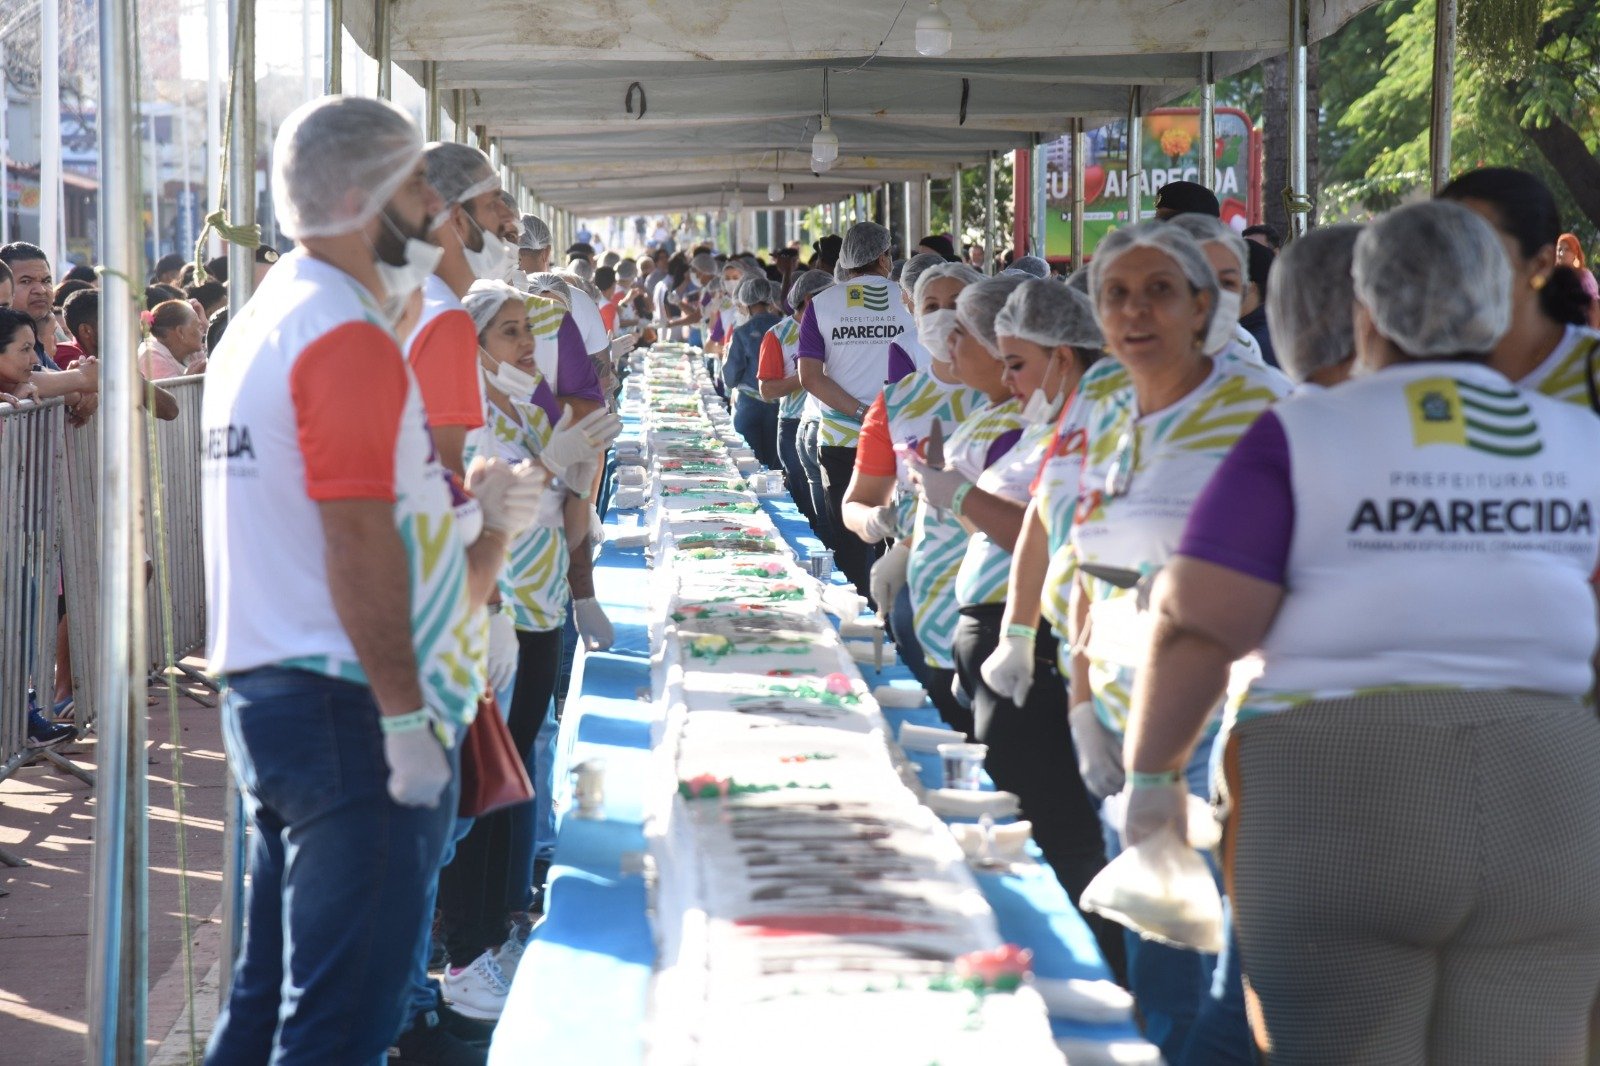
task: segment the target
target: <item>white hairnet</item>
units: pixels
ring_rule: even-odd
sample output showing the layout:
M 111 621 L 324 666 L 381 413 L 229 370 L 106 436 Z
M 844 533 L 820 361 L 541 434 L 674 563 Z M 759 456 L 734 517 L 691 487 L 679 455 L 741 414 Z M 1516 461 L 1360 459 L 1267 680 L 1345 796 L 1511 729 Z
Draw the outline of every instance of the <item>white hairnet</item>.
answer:
M 690 269 L 697 273 L 715 275 L 719 273 L 719 268 L 714 256 L 708 253 L 699 253 L 690 260 Z
M 461 302 L 473 320 L 476 330 L 480 337 L 508 301 L 516 301 L 520 307 L 524 302 L 524 294 L 508 283 L 496 280 L 478 280 L 471 285 Z
M 296 240 L 339 235 L 357 231 L 381 211 L 395 192 L 409 177 L 424 148 L 420 131 L 408 115 L 389 101 L 353 96 L 325 96 L 292 110 L 278 132 L 273 153 L 273 201 L 280 231 Z
M 1354 353 L 1352 306 L 1354 292 L 1351 271 L 1355 244 L 1362 228 L 1354 223 L 1315 228 L 1286 246 L 1273 266 L 1273 283 L 1269 286 L 1266 307 L 1269 330 L 1281 367 L 1296 384 L 1308 380 L 1316 371 L 1342 363 Z
M 763 276 L 750 275 L 744 278 L 738 286 L 735 298 L 738 304 L 747 307 L 774 302 L 771 282 Z
M 913 309 L 919 308 L 927 288 L 932 282 L 941 278 L 953 278 L 960 281 L 963 288 L 984 280 L 984 275 L 969 265 L 957 262 L 946 262 L 941 260 L 940 263 L 921 272 L 912 291 L 913 299 Z
M 790 306 L 797 306 L 801 300 L 808 300 L 818 293 L 831 287 L 835 282 L 831 275 L 821 270 L 808 270 L 800 275 L 795 281 L 789 293 Z
M 850 279 L 850 271 L 841 264 L 836 263 L 833 272 L 834 279 L 838 282 L 846 281 Z
M 1200 244 L 1221 243 L 1231 251 L 1238 260 L 1242 283 L 1247 283 L 1249 279 L 1249 256 L 1247 244 L 1242 236 L 1219 219 L 1208 215 L 1189 212 L 1174 216 L 1164 223 L 1184 230 Z
M 424 153 L 429 181 L 447 204 L 463 203 L 483 193 L 500 187 L 500 179 L 486 155 L 476 147 L 458 142 L 436 142 L 427 146 Z
M 1213 314 L 1220 290 L 1217 278 L 1199 243 L 1182 227 L 1173 224 L 1178 219 L 1193 216 L 1181 215 L 1167 222 L 1151 221 L 1122 227 L 1111 232 L 1099 242 L 1089 268 L 1090 295 L 1098 311 L 1099 296 L 1105 275 L 1113 263 L 1125 253 L 1141 247 L 1155 249 L 1171 259 L 1195 291 L 1208 293 Z M 1208 313 L 1206 326 L 1211 321 Z
M 1397 208 L 1369 224 L 1356 240 L 1352 268 L 1355 295 L 1370 313 L 1377 329 L 1406 355 L 1416 357 L 1489 352 L 1509 327 L 1510 264 L 1498 237 L 1483 219 L 1457 202 L 1434 200 Z
M 594 269 L 593 264 L 585 258 L 575 258 L 568 264 L 567 271 L 586 281 L 592 280 Z
M 868 221 L 853 224 L 844 234 L 837 265 L 847 270 L 856 270 L 873 264 L 891 249 L 892 241 L 890 231 L 881 225 Z
M 571 292 L 568 283 L 557 274 L 552 272 L 538 272 L 527 276 L 527 291 L 532 295 L 555 299 L 565 307 L 571 308 Z
M 1090 269 L 1087 264 L 1070 273 L 1065 281 L 1067 285 L 1086 296 L 1090 296 Z
M 598 290 L 590 280 L 569 268 L 565 270 L 549 272 L 565 284 L 570 293 L 574 290 L 579 291 L 587 295 L 598 305 L 602 298 Z M 570 294 L 567 303 L 570 308 Z
M 904 262 L 898 280 L 903 293 L 908 297 L 913 296 L 918 278 L 927 270 L 945 264 L 944 257 L 931 253 L 921 253 Z
M 1032 279 L 1024 282 L 1013 291 L 994 321 L 995 335 L 1008 335 L 1048 348 L 1064 345 L 1076 348 L 1099 349 L 1104 346 L 1104 338 L 1096 320 L 1093 306 L 1086 296 L 1064 285 L 1045 279 Z
M 1015 259 L 1007 269 L 1010 271 L 1019 272 L 1033 278 L 1043 279 L 1049 277 L 1051 272 L 1048 261 L 1038 256 L 1028 255 Z
M 615 268 L 615 276 L 619 282 L 631 282 L 637 280 L 639 273 L 637 265 L 633 260 L 623 259 L 618 262 Z
M 1021 274 L 1002 274 L 983 279 L 964 288 L 958 296 L 956 306 L 957 319 L 964 328 L 978 338 L 996 359 L 1001 359 L 994 322 L 1013 292 L 1030 279 Z
M 551 234 L 547 223 L 540 217 L 530 214 L 526 214 L 521 217 L 522 231 L 518 244 L 519 249 L 538 251 L 550 248 L 552 241 Z

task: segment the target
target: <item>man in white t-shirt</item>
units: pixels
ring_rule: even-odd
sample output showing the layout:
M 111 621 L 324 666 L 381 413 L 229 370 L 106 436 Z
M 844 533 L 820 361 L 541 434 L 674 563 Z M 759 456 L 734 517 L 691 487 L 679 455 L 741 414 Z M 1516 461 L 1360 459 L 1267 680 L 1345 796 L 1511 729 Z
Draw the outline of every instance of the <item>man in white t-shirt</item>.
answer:
M 796 354 L 801 385 L 820 406 L 819 454 L 833 529 L 843 530 L 842 506 L 846 489 L 854 471 L 856 446 L 862 421 L 888 376 L 891 343 L 915 332 L 914 322 L 890 279 L 892 235 L 882 225 L 861 221 L 845 232 L 838 265 L 846 274 L 844 282 L 818 294 L 804 312 Z M 864 597 L 869 594 L 869 570 L 876 550 L 853 536 L 842 535 L 834 546 L 836 563 Z
M 210 667 L 226 682 L 221 715 L 228 755 L 252 828 L 250 913 L 228 1003 L 210 1040 L 207 1062 L 380 1062 L 400 1029 L 413 962 L 427 930 L 429 889 L 456 813 L 455 752 L 483 687 L 481 607 L 504 560 L 506 540 L 532 522 L 543 483 L 496 462 L 473 468 L 465 494 L 440 465 L 427 431 L 422 399 L 391 329 L 434 264 L 420 239 L 442 200 L 426 179 L 420 133 L 406 114 L 383 100 L 325 96 L 286 118 L 274 149 L 273 191 L 279 226 L 300 245 L 273 270 L 219 343 L 203 402 L 202 472 Z

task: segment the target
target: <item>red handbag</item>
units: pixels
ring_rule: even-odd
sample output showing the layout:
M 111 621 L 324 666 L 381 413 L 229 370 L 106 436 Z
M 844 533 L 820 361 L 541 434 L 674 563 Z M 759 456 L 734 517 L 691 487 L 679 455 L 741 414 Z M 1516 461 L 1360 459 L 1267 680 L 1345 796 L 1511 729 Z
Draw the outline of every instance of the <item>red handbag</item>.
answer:
M 522 758 L 501 715 L 496 698 L 491 694 L 479 700 L 477 715 L 463 737 L 460 765 L 461 785 L 458 813 L 461 817 L 476 818 L 496 810 L 532 800 L 534 792 Z

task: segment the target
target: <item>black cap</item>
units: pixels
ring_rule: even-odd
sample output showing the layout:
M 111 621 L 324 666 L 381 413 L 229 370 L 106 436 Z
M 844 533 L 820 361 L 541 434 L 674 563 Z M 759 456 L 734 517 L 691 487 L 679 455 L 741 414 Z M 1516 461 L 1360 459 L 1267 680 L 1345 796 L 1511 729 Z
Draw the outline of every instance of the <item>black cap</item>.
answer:
M 832 263 L 837 263 L 842 247 L 842 238 L 838 235 L 827 235 L 814 242 L 813 249 L 823 260 Z
M 1157 191 L 1155 205 L 1157 212 L 1167 212 L 1167 216 L 1191 213 L 1220 218 L 1220 204 L 1214 193 L 1201 184 L 1188 181 L 1176 181 L 1165 184 Z
M 589 259 L 595 258 L 596 254 L 595 248 L 590 244 L 586 242 L 575 242 L 566 250 L 566 254 L 569 260 L 574 257 L 581 257 Z
M 772 252 L 774 259 L 793 258 L 798 258 L 799 254 L 799 250 L 791 247 L 784 247 Z
M 919 246 L 927 248 L 946 259 L 947 263 L 956 261 L 953 243 L 950 237 L 943 235 L 930 235 L 924 237 L 918 242 Z

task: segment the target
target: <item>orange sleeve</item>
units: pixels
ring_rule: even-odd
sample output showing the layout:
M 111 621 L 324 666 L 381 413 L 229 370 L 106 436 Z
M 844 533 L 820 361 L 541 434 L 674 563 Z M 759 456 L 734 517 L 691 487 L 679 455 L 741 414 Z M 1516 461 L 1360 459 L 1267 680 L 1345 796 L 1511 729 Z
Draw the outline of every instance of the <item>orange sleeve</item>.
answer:
M 298 441 L 304 462 L 307 494 L 314 500 L 367 499 L 395 501 L 396 447 L 410 383 L 394 339 L 379 326 L 364 321 L 344 324 L 315 341 L 301 353 L 290 373 L 290 392 L 295 411 Z
M 881 391 L 869 408 L 862 425 L 857 445 L 855 468 L 859 473 L 870 476 L 895 477 L 897 470 L 884 399 Z
M 770 332 L 764 335 L 760 347 L 757 374 L 757 381 L 779 381 L 786 377 L 781 343 L 775 335 Z
M 599 314 L 608 335 L 614 331 L 617 315 L 617 306 L 613 303 L 608 301 L 599 305 Z
M 452 309 L 439 314 L 424 326 L 410 347 L 408 359 L 419 386 L 429 425 L 434 427 L 449 426 L 475 428 L 484 425 L 477 361 L 477 336 L 472 319 L 464 310 Z

